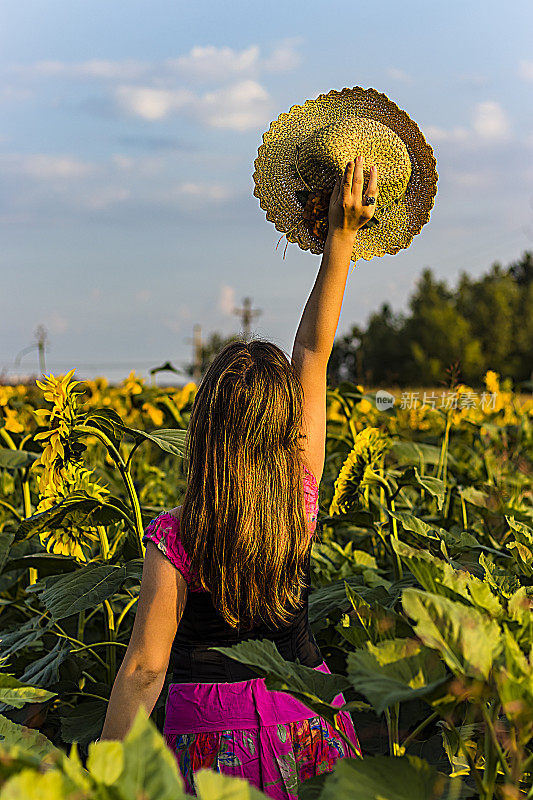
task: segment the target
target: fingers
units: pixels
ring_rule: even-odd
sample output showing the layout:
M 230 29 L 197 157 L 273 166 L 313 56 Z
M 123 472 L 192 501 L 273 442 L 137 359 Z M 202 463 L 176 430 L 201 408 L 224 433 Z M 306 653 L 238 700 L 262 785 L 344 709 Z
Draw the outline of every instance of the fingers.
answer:
M 356 199 L 360 201 L 362 198 L 363 176 L 363 165 L 364 157 L 359 155 L 356 159 L 351 190 L 356 197 Z
M 354 172 L 354 161 L 349 161 L 346 166 L 344 173 L 342 185 L 342 190 L 343 196 L 346 200 L 350 197 L 352 190 L 352 184 Z
M 378 194 L 379 194 L 377 176 L 377 165 L 373 165 L 371 168 L 367 188 L 365 193 L 370 196 L 377 198 Z

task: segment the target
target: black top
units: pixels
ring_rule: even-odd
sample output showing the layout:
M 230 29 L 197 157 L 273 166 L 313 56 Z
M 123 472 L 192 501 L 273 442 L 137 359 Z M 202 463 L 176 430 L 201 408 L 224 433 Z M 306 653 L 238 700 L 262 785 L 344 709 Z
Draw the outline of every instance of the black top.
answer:
M 172 645 L 169 668 L 172 674 L 172 683 L 210 683 L 243 681 L 261 676 L 250 668 L 216 651 L 207 649 L 214 646 L 230 646 L 246 640 L 268 639 L 274 642 L 281 656 L 287 660 L 296 661 L 311 668 L 321 664 L 323 659 L 312 633 L 308 619 L 308 600 L 310 581 L 310 548 L 309 546 L 306 563 L 306 588 L 302 594 L 303 608 L 294 615 L 291 624 L 277 628 L 259 624 L 250 631 L 240 633 L 238 629 L 232 628 L 215 608 L 209 592 L 188 592 L 185 608 Z

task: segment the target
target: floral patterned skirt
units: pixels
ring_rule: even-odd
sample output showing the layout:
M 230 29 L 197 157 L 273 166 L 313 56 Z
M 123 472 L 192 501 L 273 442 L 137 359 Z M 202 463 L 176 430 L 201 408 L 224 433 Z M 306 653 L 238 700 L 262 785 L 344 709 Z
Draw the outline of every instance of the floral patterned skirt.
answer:
M 263 678 L 236 683 L 206 684 L 170 684 L 163 734 L 167 745 L 174 754 L 185 783 L 185 792 L 195 795 L 193 772 L 203 768 L 210 768 L 228 775 L 244 778 L 274 800 L 297 800 L 299 783 L 309 778 L 332 770 L 338 758 L 362 756 L 361 749 L 350 715 L 344 711 L 337 716 L 339 727 L 354 746 L 349 746 L 329 723 L 319 716 L 307 716 L 313 712 L 286 693 L 267 691 Z M 331 702 L 339 706 L 345 702 L 341 694 Z M 325 662 L 316 669 L 329 672 Z
M 215 732 L 176 734 L 167 734 L 164 739 L 175 755 L 184 780 L 186 793 L 194 794 L 193 772 L 202 768 L 210 768 L 228 775 L 244 778 L 272 798 L 298 800 L 298 783 L 314 776 L 332 770 L 339 757 L 362 755 L 356 735 L 353 750 L 341 739 L 329 723 L 317 716 L 308 719 L 247 730 L 230 730 Z M 354 736 L 353 727 L 344 720 L 338 725 L 351 740 Z

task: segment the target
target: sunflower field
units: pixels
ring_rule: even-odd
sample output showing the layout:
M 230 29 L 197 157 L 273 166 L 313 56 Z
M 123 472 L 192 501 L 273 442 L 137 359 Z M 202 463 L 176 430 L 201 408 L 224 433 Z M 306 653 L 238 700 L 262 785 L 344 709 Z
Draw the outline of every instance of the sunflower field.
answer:
M 446 391 L 374 392 L 347 382 L 328 389 L 326 460 L 320 487 L 320 514 L 312 554 L 312 588 L 309 611 L 313 632 L 331 670 L 331 676 L 282 659 L 271 642 L 245 642 L 223 652 L 264 674 L 268 688 L 286 691 L 335 724 L 334 696 L 343 691 L 363 748 L 363 759 L 339 759 L 334 771 L 300 783 L 298 793 L 303 800 L 482 798 L 533 798 L 533 401 L 489 371 L 481 391 L 459 383 Z M 186 487 L 185 435 L 196 390 L 193 382 L 179 388 L 149 386 L 132 372 L 119 386 L 110 386 L 104 378 L 76 383 L 73 370 L 63 376 L 44 376 L 32 386 L 0 386 L 0 797 L 4 800 L 177 800 L 185 796 L 176 763 L 161 734 L 167 684 L 149 718 L 142 707 L 124 741 L 93 741 L 100 735 L 111 690 L 131 633 L 143 569 L 143 527 L 161 511 L 178 505 Z M 197 797 L 208 799 L 266 797 L 243 781 L 203 769 L 196 774 Z

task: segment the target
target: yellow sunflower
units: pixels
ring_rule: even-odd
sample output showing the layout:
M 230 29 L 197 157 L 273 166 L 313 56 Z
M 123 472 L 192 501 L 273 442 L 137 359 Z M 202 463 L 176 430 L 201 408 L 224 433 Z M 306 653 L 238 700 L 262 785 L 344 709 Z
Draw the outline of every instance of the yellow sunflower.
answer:
M 342 467 L 335 483 L 334 494 L 329 511 L 329 515 L 348 513 L 360 507 L 360 503 L 363 489 L 373 481 L 373 473 L 386 449 L 390 446 L 390 442 L 377 428 L 369 427 L 359 433 L 355 438 L 353 447 Z

